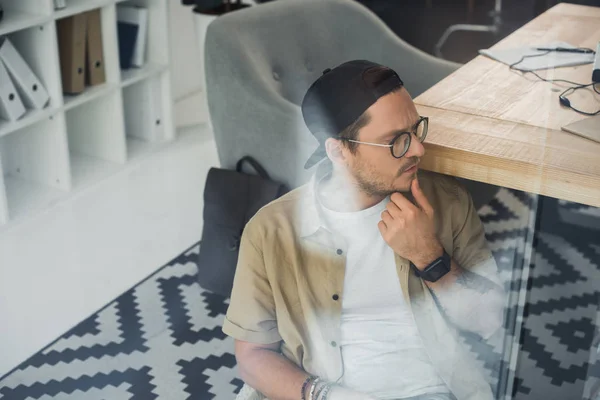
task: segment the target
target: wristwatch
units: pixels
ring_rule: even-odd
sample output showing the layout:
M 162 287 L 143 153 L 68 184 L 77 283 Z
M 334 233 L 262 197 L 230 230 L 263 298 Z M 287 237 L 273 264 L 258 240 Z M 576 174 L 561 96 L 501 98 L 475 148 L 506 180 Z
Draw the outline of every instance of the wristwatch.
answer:
M 410 268 L 414 271 L 415 275 L 426 281 L 435 282 L 441 278 L 448 273 L 451 269 L 451 258 L 448 253 L 444 249 L 443 255 L 432 262 L 426 268 L 421 271 L 410 261 Z

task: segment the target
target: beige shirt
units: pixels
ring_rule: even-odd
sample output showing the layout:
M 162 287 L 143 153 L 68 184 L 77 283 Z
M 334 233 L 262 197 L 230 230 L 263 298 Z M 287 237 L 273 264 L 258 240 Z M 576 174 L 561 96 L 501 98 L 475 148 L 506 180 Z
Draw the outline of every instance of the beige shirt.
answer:
M 246 226 L 242 238 L 238 262 L 230 304 L 223 327 L 224 332 L 235 339 L 260 344 L 280 342 L 283 355 L 307 372 L 335 382 L 343 377 L 342 353 L 339 346 L 346 247 L 343 240 L 327 230 L 318 212 L 314 181 L 291 192 L 261 209 Z M 482 373 L 476 368 L 470 355 L 459 342 L 454 325 L 467 330 L 470 321 L 454 321 L 450 322 L 438 307 L 426 284 L 410 271 L 409 261 L 395 254 L 397 275 L 404 295 L 432 363 L 442 380 L 458 400 L 484 400 L 493 398 L 491 390 Z M 459 265 L 498 283 L 496 267 L 486 242 L 482 225 L 467 191 L 453 178 L 422 171 L 419 175 L 420 186 L 434 209 L 437 234 L 444 248 Z M 503 324 L 500 313 L 497 324 L 486 326 L 491 331 L 480 333 L 487 337 Z

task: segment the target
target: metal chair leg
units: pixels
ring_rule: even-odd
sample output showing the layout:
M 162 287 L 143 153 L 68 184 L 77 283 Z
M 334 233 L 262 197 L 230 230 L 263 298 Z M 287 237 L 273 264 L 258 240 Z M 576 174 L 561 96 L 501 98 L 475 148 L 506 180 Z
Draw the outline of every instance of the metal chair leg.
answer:
M 502 0 L 496 0 L 494 9 L 490 14 L 493 18 L 493 23 L 490 25 L 462 24 L 456 24 L 451 26 L 446 29 L 434 47 L 434 53 L 438 58 L 443 58 L 442 48 L 452 33 L 459 31 L 489 32 L 494 33 L 498 33 L 501 22 Z

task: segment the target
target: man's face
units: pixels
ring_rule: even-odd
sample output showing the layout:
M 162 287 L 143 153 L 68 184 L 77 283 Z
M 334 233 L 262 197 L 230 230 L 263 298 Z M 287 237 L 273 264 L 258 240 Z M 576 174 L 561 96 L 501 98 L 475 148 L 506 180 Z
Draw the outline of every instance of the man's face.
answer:
M 418 167 L 409 169 L 419 163 L 420 159 L 424 154 L 424 146 L 412 135 L 410 147 L 405 155 L 399 159 L 392 156 L 390 148 L 362 144 L 358 144 L 355 154 L 346 149 L 348 171 L 352 176 L 358 186 L 364 193 L 374 196 L 386 196 L 395 192 L 406 192 L 410 190 L 411 183 L 416 176 Z M 367 110 L 370 116 L 370 122 L 360 130 L 356 140 L 366 142 L 388 145 L 399 132 L 410 132 L 419 119 L 419 115 L 408 92 L 404 88 L 396 92 L 387 95 L 381 98 Z

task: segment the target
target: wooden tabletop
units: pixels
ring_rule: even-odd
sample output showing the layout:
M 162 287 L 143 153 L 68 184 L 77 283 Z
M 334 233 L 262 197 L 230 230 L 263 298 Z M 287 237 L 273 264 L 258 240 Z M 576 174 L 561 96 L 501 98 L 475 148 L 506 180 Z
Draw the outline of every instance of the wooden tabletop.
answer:
M 539 81 L 534 75 L 509 70 L 508 66 L 483 56 L 479 56 L 415 99 L 420 114 L 431 118 L 426 145 L 427 154 L 422 161 L 422 168 L 442 173 L 600 207 L 600 144 L 562 131 L 560 127 L 587 117 L 560 106 L 558 96 L 563 90 L 572 85 Z M 547 44 L 553 41 L 563 41 L 575 46 L 595 49 L 600 39 L 600 8 L 560 3 L 495 45 L 492 49 L 500 49 Z M 565 79 L 580 83 L 591 83 L 592 64 L 581 66 L 538 71 L 539 75 L 548 79 Z M 600 109 L 600 96 L 590 88 L 578 90 L 568 97 L 576 108 L 593 112 Z

